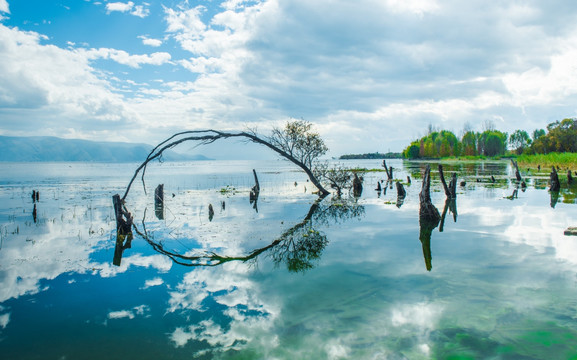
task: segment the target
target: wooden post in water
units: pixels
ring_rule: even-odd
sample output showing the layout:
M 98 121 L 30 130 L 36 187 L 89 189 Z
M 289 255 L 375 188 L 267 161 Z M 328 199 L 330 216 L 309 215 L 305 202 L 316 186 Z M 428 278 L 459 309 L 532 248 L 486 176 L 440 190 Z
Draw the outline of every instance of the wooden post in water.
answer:
M 560 184 L 557 172 L 554 166 L 552 166 L 552 170 L 550 174 L 550 191 L 554 192 L 558 192 L 560 189 Z

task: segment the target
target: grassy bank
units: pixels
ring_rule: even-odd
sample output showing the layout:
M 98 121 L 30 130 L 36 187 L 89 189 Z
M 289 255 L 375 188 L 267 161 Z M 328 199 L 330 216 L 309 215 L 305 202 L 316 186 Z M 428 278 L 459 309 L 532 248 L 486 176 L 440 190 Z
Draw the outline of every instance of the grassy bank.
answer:
M 527 166 L 532 168 L 536 168 L 539 164 L 543 168 L 545 167 L 558 166 L 563 169 L 568 168 L 573 169 L 577 169 L 577 153 L 550 153 L 548 154 L 522 155 L 517 157 L 517 161 L 520 166 Z

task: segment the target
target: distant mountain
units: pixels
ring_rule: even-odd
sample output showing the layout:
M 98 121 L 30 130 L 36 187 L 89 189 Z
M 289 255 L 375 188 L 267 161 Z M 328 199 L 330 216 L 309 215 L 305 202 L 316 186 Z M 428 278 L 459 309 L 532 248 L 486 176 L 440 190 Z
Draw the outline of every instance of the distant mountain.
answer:
M 116 142 L 100 142 L 52 137 L 16 137 L 0 136 L 0 162 L 74 162 L 78 161 L 85 162 L 142 162 L 154 147 L 146 144 L 140 144 Z M 167 161 L 211 160 L 203 155 L 189 155 L 177 153 L 173 151 L 165 151 L 162 158 Z

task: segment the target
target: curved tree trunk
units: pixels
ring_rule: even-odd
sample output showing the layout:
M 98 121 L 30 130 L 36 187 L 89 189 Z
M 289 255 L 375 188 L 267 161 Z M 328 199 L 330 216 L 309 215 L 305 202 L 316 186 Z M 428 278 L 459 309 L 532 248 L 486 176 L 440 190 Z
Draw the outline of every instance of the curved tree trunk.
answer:
M 151 151 L 143 163 L 138 167 L 129 183 L 121 200 L 125 200 L 136 177 L 142 172 L 141 176 L 143 183 L 147 164 L 152 161 L 161 157 L 163 152 L 180 144 L 187 141 L 196 141 L 201 144 L 210 144 L 220 139 L 235 138 L 245 138 L 255 143 L 263 145 L 267 147 L 288 160 L 292 162 L 303 170 L 307 175 L 312 183 L 319 191 L 319 196 L 323 197 L 329 194 L 329 191 L 325 189 L 309 167 L 304 163 L 287 152 L 272 144 L 268 141 L 252 133 L 244 132 L 235 132 L 235 133 L 210 130 L 187 131 L 175 134 L 159 144 Z M 185 137 L 177 139 L 180 135 Z

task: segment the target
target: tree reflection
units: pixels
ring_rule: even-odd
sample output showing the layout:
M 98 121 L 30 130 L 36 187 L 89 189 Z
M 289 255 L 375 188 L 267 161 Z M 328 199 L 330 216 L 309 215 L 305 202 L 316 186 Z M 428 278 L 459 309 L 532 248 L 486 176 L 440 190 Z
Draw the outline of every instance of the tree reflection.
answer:
M 290 272 L 303 272 L 315 267 L 314 262 L 320 259 L 323 251 L 329 242 L 326 235 L 317 228 L 322 227 L 327 227 L 332 224 L 339 223 L 355 218 L 363 216 L 365 212 L 364 206 L 358 204 L 355 198 L 342 199 L 338 197 L 329 201 L 319 198 L 311 206 L 303 220 L 282 233 L 279 237 L 267 246 L 253 250 L 248 255 L 234 256 L 224 256 L 213 252 L 190 256 L 183 255 L 165 248 L 162 243 L 152 238 L 147 232 L 143 221 L 141 232 L 135 225 L 135 232 L 150 244 L 155 251 L 167 256 L 175 263 L 186 266 L 218 266 L 230 261 L 240 261 L 245 262 L 257 259 L 260 255 L 265 254 L 277 265 L 285 264 Z M 114 264 L 119 266 L 123 250 L 131 245 L 125 246 L 117 240 L 117 249 L 115 253 Z
M 447 198 L 445 202 L 443 211 L 441 217 L 439 229 L 439 232 L 443 232 L 444 228 L 445 216 L 446 218 L 447 211 L 449 211 L 453 214 L 453 218 L 454 222 L 457 222 L 457 210 L 456 199 L 452 198 Z
M 419 221 L 420 229 L 419 240 L 421 241 L 422 245 L 423 254 L 427 271 L 431 271 L 432 269 L 431 239 L 432 233 L 439 223 L 439 220 L 434 220 L 421 217 Z

